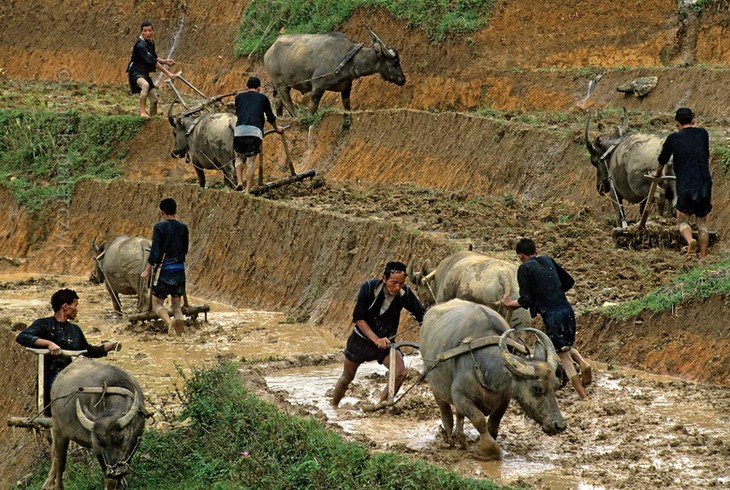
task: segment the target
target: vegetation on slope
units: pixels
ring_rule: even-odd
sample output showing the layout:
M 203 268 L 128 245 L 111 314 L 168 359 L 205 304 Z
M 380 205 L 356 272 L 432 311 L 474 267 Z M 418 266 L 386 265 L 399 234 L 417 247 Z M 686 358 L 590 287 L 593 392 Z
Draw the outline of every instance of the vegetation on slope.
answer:
M 135 116 L 102 116 L 87 114 L 82 115 L 74 111 L 53 112 L 3 109 L 0 113 L 0 184 L 10 188 L 18 202 L 31 211 L 40 211 L 53 201 L 68 202 L 75 184 L 81 178 L 89 177 L 108 179 L 121 175 L 120 160 L 123 156 L 124 143 L 128 142 L 141 128 L 142 120 Z
M 653 291 L 639 300 L 631 301 L 615 306 L 604 308 L 603 313 L 609 316 L 617 318 L 629 318 L 637 315 L 644 311 L 658 313 L 672 309 L 681 303 L 693 300 L 706 300 L 714 296 L 720 295 L 730 299 L 730 258 L 716 264 L 707 265 L 692 269 L 676 278 L 669 284 Z
M 287 415 L 272 405 L 256 397 L 244 387 L 235 363 L 223 363 L 208 369 L 195 370 L 186 383 L 183 394 L 185 406 L 182 417 L 190 417 L 191 424 L 187 428 L 161 432 L 151 429 L 145 433 L 140 449 L 132 464 L 134 473 L 128 480 L 130 489 L 298 489 L 358 489 L 369 488 L 406 490 L 435 489 L 493 489 L 504 488 L 486 480 L 471 480 L 437 467 L 388 452 L 371 455 L 362 444 L 349 442 L 314 419 Z M 85 451 L 85 458 L 70 457 L 65 487 L 70 490 L 99 488 L 101 473 L 95 460 Z M 46 470 L 46 466 L 37 470 L 29 488 L 40 488 Z
M 431 41 L 439 41 L 450 35 L 463 35 L 477 30 L 485 25 L 494 0 L 438 0 L 434 1 L 414 0 L 251 0 L 244 13 L 236 44 L 236 54 L 240 56 L 252 53 L 261 55 L 267 50 L 280 33 L 317 33 L 333 31 L 343 24 L 358 8 L 383 8 L 410 27 L 423 29 Z

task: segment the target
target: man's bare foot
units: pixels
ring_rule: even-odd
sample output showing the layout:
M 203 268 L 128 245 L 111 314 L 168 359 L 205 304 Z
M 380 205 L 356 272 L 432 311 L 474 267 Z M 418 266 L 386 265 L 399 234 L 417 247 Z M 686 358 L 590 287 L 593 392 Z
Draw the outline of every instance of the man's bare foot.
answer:
M 693 239 L 691 239 L 688 244 L 687 249 L 687 253 L 688 255 L 692 255 L 696 254 L 697 246 L 697 240 Z
M 146 113 L 140 113 L 140 117 L 145 119 L 149 119 L 150 117 L 150 115 Z

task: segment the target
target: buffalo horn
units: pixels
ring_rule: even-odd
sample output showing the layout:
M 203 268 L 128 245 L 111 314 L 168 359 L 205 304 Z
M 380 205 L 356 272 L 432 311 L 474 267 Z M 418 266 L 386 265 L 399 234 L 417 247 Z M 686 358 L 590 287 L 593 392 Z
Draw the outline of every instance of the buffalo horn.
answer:
M 175 97 L 169 107 L 167 116 L 170 124 L 173 128 L 176 126 L 172 111 L 173 111 L 174 104 L 177 102 L 177 97 Z
M 119 425 L 122 429 L 126 427 L 136 416 L 140 406 L 139 401 L 138 392 L 135 390 L 133 402 L 129 409 L 127 413 L 119 419 Z
M 424 277 L 423 276 L 422 282 L 423 284 L 427 284 L 431 282 L 435 277 L 437 270 L 438 269 L 435 269 Z
M 528 328 L 527 330 L 531 331 L 538 337 L 538 341 L 542 344 L 546 351 L 547 355 L 547 361 L 551 367 L 552 371 L 555 372 L 560 361 L 552 342 L 549 338 L 545 333 L 541 331 L 536 329 Z
M 407 268 L 406 276 L 412 279 L 410 280 L 414 280 L 414 272 L 415 274 L 414 267 L 414 258 L 412 257 L 409 261 Z
M 96 245 L 95 237 L 92 241 L 91 248 L 92 252 L 97 255 L 100 253 L 101 253 L 101 251 L 100 247 Z
M 589 132 L 590 120 L 591 114 L 590 116 L 590 112 L 587 117 L 585 128 L 585 139 L 587 148 L 592 156 L 598 155 L 598 151 L 593 144 L 590 138 Z
M 79 399 L 77 397 L 76 402 L 76 411 L 77 417 L 82 427 L 91 432 L 93 430 L 94 422 L 86 416 L 82 409 Z
M 370 36 L 374 43 L 376 43 L 380 45 L 385 56 L 392 59 L 396 57 L 396 53 L 393 49 L 388 47 L 367 25 L 365 26 L 368 31 Z
M 501 335 L 499 343 L 500 354 L 503 361 L 508 370 L 514 374 L 523 378 L 536 378 L 535 367 L 527 363 L 521 358 L 508 352 L 505 345 L 508 337 L 516 329 L 509 329 Z M 527 328 L 522 331 L 535 331 L 535 329 Z

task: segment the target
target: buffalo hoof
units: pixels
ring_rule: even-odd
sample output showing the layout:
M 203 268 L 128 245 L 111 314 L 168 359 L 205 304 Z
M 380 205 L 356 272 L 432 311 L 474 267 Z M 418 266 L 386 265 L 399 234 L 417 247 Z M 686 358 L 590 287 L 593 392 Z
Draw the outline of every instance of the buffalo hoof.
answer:
M 478 450 L 475 456 L 477 460 L 484 461 L 492 461 L 501 459 L 501 449 L 499 445 L 494 440 L 489 437 L 483 435 L 480 439 L 479 443 Z

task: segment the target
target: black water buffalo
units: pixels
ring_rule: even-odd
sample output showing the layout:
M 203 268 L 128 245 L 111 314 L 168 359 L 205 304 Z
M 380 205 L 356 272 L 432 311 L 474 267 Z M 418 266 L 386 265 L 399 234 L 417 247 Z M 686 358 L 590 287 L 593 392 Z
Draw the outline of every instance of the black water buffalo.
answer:
M 43 489 L 62 489 L 68 445 L 71 440 L 90 449 L 99 462 L 104 475 L 105 489 L 117 489 L 129 470 L 131 459 L 141 440 L 145 426 L 146 419 L 149 415 L 144 406 L 144 395 L 138 382 L 128 373 L 116 366 L 89 360 L 78 360 L 62 371 L 55 380 L 51 388 L 52 412 L 52 437 L 51 468 Z
M 529 359 L 507 351 L 508 336 L 513 332 L 496 312 L 482 305 L 456 299 L 431 307 L 424 317 L 420 338 L 420 350 L 425 366 L 428 381 L 440 410 L 446 443 L 460 442 L 464 447 L 463 418 L 467 417 L 480 434 L 477 458 L 487 460 L 500 458 L 501 450 L 496 441 L 500 422 L 512 398 L 516 400 L 527 416 L 540 424 L 546 434 L 553 435 L 565 430 L 566 425 L 554 395 L 560 384 L 555 374 L 559 360 L 552 343 L 543 332 L 530 328 L 521 331 L 537 334 L 541 354 Z M 486 336 L 496 338 L 500 341 L 469 350 L 452 357 L 445 353 Z M 455 408 L 457 417 L 455 431 L 452 404 Z
M 600 195 L 611 194 L 611 183 L 615 191 L 616 196 L 611 196 L 617 215 L 619 227 L 626 221 L 623 209 L 623 200 L 635 204 L 640 202 L 640 213 L 643 213 L 652 182 L 644 176 L 648 174 L 653 174 L 656 169 L 660 152 L 666 135 L 638 133 L 627 133 L 628 121 L 626 114 L 621 128 L 615 133 L 598 135 L 593 143 L 589 135 L 590 119 L 589 114 L 585 127 L 585 140 L 592 164 L 596 169 L 596 186 Z M 674 180 L 669 179 L 657 187 L 655 198 L 660 214 L 662 214 L 667 202 L 670 213 L 677 195 Z M 674 176 L 671 160 L 664 170 L 664 176 Z
M 290 93 L 291 87 L 302 93 L 312 92 L 309 109 L 311 114 L 315 113 L 325 91 L 340 92 L 343 106 L 346 111 L 350 111 L 350 96 L 353 80 L 376 73 L 380 74 L 382 78 L 399 86 L 405 85 L 406 79 L 401 67 L 397 51 L 381 41 L 379 37 L 368 27 L 368 31 L 373 43 L 372 47 L 365 47 L 350 40 L 343 33 L 335 32 L 320 34 L 292 34 L 279 36 L 264 56 L 264 64 L 275 90 L 290 114 L 295 115 Z M 277 114 L 282 115 L 281 104 L 277 100 L 276 105 Z
M 494 309 L 507 320 L 512 328 L 520 328 L 529 327 L 531 323 L 529 312 L 522 308 L 512 311 L 502 306 L 501 299 L 506 295 L 514 299 L 519 298 L 519 287 L 517 281 L 517 265 L 513 263 L 471 251 L 462 251 L 443 259 L 436 268 L 431 270 L 427 264 L 423 265 L 420 272 L 415 272 L 412 261 L 409 265 L 408 275 L 416 286 L 419 297 L 426 305 L 441 303 L 456 298 L 482 304 Z
M 175 145 L 171 153 L 172 158 L 186 158 L 193 166 L 196 173 L 200 187 L 205 187 L 206 180 L 204 170 L 219 170 L 223 172 L 225 184 L 232 189 L 236 184 L 234 169 L 235 156 L 233 148 L 234 130 L 236 122 L 236 116 L 227 112 L 212 112 L 193 117 L 198 112 L 184 113 L 176 116 L 172 115 L 175 99 L 168 109 L 168 120 L 173 129 Z
M 112 300 L 114 311 L 122 313 L 119 295 L 137 295 L 137 312 L 148 311 L 150 306 L 150 293 L 147 281 L 142 279 L 140 275 L 146 264 L 149 255 L 151 244 L 150 240 L 146 238 L 121 235 L 104 242 L 99 247 L 92 243 L 92 248 L 96 256 L 94 268 L 90 276 L 90 282 L 104 284 Z

